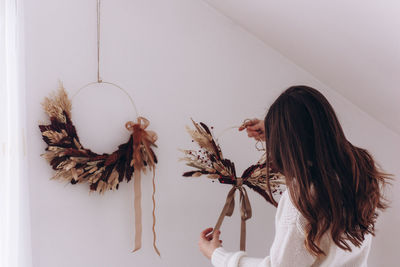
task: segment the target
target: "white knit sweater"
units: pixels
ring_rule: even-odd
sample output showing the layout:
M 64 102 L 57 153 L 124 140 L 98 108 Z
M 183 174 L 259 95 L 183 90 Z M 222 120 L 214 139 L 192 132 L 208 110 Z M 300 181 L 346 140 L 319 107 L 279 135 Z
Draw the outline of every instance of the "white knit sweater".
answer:
M 246 253 L 242 251 L 232 253 L 228 252 L 221 247 L 216 249 L 213 253 L 211 258 L 212 264 L 216 267 L 301 267 L 310 266 L 333 267 L 366 267 L 371 243 L 371 235 L 367 235 L 360 249 L 351 245 L 352 252 L 345 251 L 336 246 L 329 236 L 329 234 L 325 234 L 321 241 L 320 246 L 326 254 L 326 256 L 317 258 L 311 255 L 306 249 L 304 245 L 305 236 L 304 232 L 305 220 L 293 204 L 287 191 L 283 193 L 278 205 L 275 221 L 276 232 L 274 240 L 270 250 L 270 255 L 264 258 L 253 258 L 246 256 Z

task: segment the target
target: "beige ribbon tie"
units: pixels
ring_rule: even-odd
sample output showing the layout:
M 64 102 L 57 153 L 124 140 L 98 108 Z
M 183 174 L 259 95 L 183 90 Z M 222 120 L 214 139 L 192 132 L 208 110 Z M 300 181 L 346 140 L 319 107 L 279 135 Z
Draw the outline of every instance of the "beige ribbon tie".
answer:
M 240 243 L 240 250 L 245 251 L 246 237 L 246 221 L 252 217 L 252 211 L 250 203 L 246 189 L 243 186 L 243 178 L 236 178 L 236 184 L 232 186 L 231 190 L 228 193 L 225 204 L 222 210 L 213 231 L 218 231 L 222 224 L 225 217 L 228 216 L 230 217 L 233 213 L 234 208 L 235 206 L 235 202 L 234 198 L 236 190 L 238 190 L 240 195 L 240 208 L 241 220 Z

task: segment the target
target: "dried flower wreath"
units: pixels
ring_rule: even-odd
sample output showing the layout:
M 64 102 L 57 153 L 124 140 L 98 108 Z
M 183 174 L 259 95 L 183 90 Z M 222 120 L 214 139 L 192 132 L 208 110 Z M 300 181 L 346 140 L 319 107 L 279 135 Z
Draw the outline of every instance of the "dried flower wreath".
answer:
M 211 179 L 217 179 L 220 183 L 233 185 L 227 196 L 225 204 L 214 228 L 214 231 L 219 230 L 226 215 L 231 216 L 233 212 L 235 203 L 234 197 L 236 189 L 239 191 L 240 199 L 241 228 L 240 235 L 240 250 L 245 251 L 246 227 L 246 220 L 250 219 L 252 215 L 252 211 L 249 199 L 244 184 L 258 193 L 268 202 L 276 206 L 277 204 L 273 196 L 275 194 L 281 194 L 284 189 L 285 179 L 283 175 L 275 170 L 269 161 L 267 170 L 267 162 L 266 153 L 264 153 L 260 160 L 255 164 L 247 168 L 240 177 L 237 177 L 234 163 L 230 160 L 223 157 L 221 149 L 208 126 L 202 122 L 198 123 L 192 120 L 195 128 L 187 127 L 187 131 L 200 148 L 199 150 L 183 150 L 185 157 L 181 159 L 189 166 L 196 169 L 183 174 L 184 177 L 197 177 L 204 175 Z
M 50 164 L 55 171 L 55 174 L 52 179 L 62 179 L 72 184 L 83 183 L 88 183 L 91 191 L 95 191 L 102 194 L 107 190 L 114 190 L 118 189 L 120 183 L 125 179 L 128 183 L 134 174 L 134 191 L 135 197 L 134 201 L 135 215 L 135 251 L 141 248 L 141 233 L 142 229 L 141 220 L 141 190 L 140 186 L 141 172 L 146 173 L 147 169 L 153 172 L 153 246 L 157 254 L 160 255 L 159 251 L 156 246 L 155 221 L 155 166 L 157 159 L 152 147 L 156 147 L 157 136 L 155 132 L 146 130 L 149 124 L 148 120 L 142 117 L 138 117 L 136 122 L 128 121 L 125 126 L 127 130 L 131 132 L 128 142 L 118 146 L 118 149 L 110 154 L 97 154 L 86 148 L 81 144 L 74 125 L 71 119 L 71 102 L 65 90 L 61 85 L 58 93 L 46 98 L 42 104 L 45 111 L 48 115 L 50 119 L 50 125 L 39 125 L 42 136 L 47 145 L 46 151 L 42 155 Z

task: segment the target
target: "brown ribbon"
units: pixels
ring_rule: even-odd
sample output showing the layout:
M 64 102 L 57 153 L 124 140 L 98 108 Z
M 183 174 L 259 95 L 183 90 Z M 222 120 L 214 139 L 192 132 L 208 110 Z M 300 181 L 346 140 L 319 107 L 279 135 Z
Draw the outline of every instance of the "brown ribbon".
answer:
M 145 135 L 144 138 L 148 139 L 151 143 L 155 143 L 156 142 L 158 138 L 157 134 L 153 131 L 148 130 L 144 130 L 149 126 L 150 123 L 149 120 L 143 117 L 138 117 L 136 123 L 131 121 L 127 122 L 125 125 L 126 129 L 133 132 L 138 130 L 139 129 L 145 131 Z
M 145 131 L 149 124 L 149 121 L 143 117 L 138 117 L 136 123 L 129 121 L 125 125 L 128 130 L 132 132 L 133 138 L 133 152 L 134 180 L 134 203 L 135 225 L 135 246 L 133 252 L 134 252 L 140 249 L 142 244 L 142 219 L 141 196 L 141 172 L 146 172 L 146 167 L 143 163 L 143 155 L 141 151 L 141 146 L 143 146 L 147 149 L 147 153 L 150 148 L 149 143 L 154 144 L 157 139 L 157 135 L 154 131 Z M 152 198 L 153 206 L 152 214 L 153 216 L 153 224 L 152 228 L 153 234 L 153 246 L 156 253 L 160 256 L 160 253 L 156 245 L 156 237 L 155 226 L 156 222 L 155 211 L 155 163 L 153 160 L 153 155 L 146 155 L 149 160 L 147 167 L 153 170 L 153 180 L 152 178 L 153 190 Z
M 134 203 L 135 225 L 135 247 L 133 251 L 131 252 L 135 252 L 141 248 L 142 230 L 142 219 L 141 198 L 141 175 L 140 171 L 136 170 L 134 172 Z
M 236 178 L 236 183 L 228 193 L 225 204 L 216 224 L 213 230 L 218 232 L 226 215 L 230 217 L 233 213 L 235 205 L 235 198 L 234 200 L 236 190 L 238 190 L 240 195 L 240 205 L 241 221 L 240 244 L 240 250 L 245 252 L 246 240 L 246 221 L 252 217 L 252 211 L 249 199 L 246 190 L 243 186 L 243 178 Z
M 155 229 L 156 221 L 155 211 L 156 207 L 155 196 L 156 189 L 155 188 L 155 170 L 153 167 L 153 177 L 152 181 L 153 189 L 152 199 L 153 205 L 153 209 L 152 213 L 153 219 L 152 232 L 153 230 L 153 247 L 157 254 L 161 257 L 160 253 L 156 245 L 156 233 Z

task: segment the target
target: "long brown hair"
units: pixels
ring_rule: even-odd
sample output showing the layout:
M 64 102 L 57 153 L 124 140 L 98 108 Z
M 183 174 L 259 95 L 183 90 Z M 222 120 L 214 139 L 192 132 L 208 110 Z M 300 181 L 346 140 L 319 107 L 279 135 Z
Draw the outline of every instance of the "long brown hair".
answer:
M 271 106 L 265 118 L 265 134 L 269 159 L 275 167 L 285 175 L 287 187 L 293 203 L 308 222 L 305 230 L 306 236 L 305 245 L 309 252 L 315 255 L 325 254 L 319 246 L 319 242 L 324 234 L 328 232 L 337 246 L 351 252 L 349 242 L 358 247 L 363 243 L 366 234 L 374 235 L 378 209 L 384 210 L 387 206 L 382 192 L 383 186 L 390 175 L 383 173 L 367 150 L 352 145 L 346 138 L 334 110 L 325 97 L 319 91 L 307 86 L 293 86 L 284 91 Z

